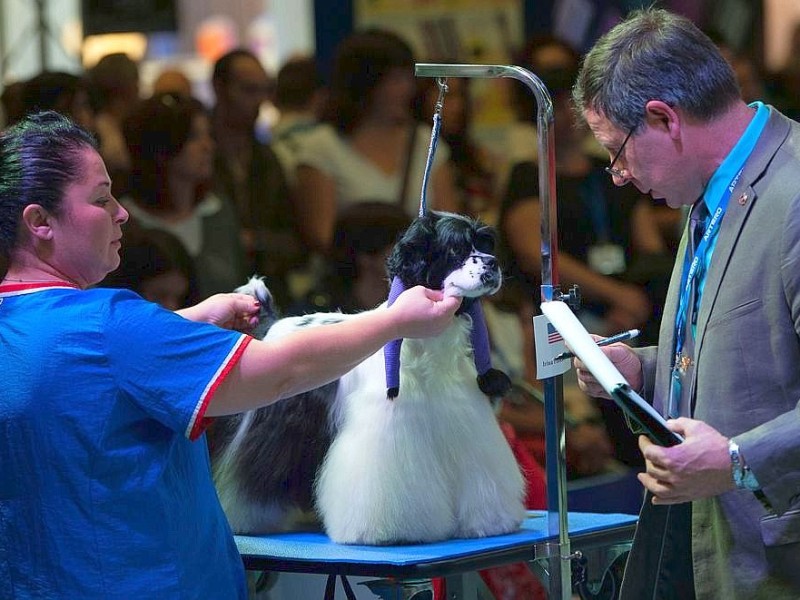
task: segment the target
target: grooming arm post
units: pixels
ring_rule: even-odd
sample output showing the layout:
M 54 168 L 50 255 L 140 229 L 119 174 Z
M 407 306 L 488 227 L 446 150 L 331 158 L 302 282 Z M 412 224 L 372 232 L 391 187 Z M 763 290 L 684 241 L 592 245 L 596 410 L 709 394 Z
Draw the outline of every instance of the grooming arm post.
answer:
M 513 78 L 524 83 L 536 97 L 539 162 L 539 184 L 541 211 L 541 243 L 542 273 L 541 302 L 561 299 L 557 277 L 557 248 L 554 139 L 553 124 L 554 120 L 552 99 L 543 82 L 528 70 L 515 66 L 462 64 L 441 64 L 417 63 L 415 70 L 416 77 Z M 566 485 L 565 433 L 562 375 L 544 379 L 547 493 L 548 503 L 548 534 L 558 538 L 558 544 L 548 559 L 550 576 L 548 584 L 550 598 L 571 599 L 571 555 L 568 528 L 568 515 Z

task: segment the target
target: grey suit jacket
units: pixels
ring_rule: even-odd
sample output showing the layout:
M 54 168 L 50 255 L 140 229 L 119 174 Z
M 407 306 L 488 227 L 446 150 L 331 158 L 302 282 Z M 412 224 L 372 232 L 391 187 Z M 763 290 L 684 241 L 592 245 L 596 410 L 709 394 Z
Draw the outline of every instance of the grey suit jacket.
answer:
M 724 435 L 735 438 L 773 508 L 773 514 L 766 511 L 750 491 L 738 490 L 692 504 L 692 554 L 697 598 L 800 598 L 800 125 L 771 108 L 770 118 L 732 193 L 709 268 L 697 322 L 695 349 L 696 365 L 691 383 L 693 418 L 705 421 Z M 621 597 L 626 598 L 671 598 L 669 589 L 657 589 L 660 549 L 666 526 L 664 507 L 653 507 L 647 498 L 643 507 Z M 673 273 L 660 331 L 659 346 L 640 350 L 645 377 L 645 395 L 662 414 L 666 414 L 674 340 L 674 326 L 686 238 L 685 233 Z

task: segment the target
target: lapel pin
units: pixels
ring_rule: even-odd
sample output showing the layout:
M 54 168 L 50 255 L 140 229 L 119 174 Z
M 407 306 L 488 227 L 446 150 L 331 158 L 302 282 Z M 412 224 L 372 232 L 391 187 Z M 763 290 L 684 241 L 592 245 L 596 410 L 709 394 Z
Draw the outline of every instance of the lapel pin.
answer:
M 744 206 L 747 202 L 749 197 L 747 193 L 745 192 L 743 193 L 742 193 L 738 199 L 738 203 L 740 206 Z

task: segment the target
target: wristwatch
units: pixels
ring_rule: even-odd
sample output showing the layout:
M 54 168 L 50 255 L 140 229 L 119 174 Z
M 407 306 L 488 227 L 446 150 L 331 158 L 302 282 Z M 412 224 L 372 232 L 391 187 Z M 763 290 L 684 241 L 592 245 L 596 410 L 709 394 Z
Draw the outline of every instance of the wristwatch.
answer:
M 729 442 L 729 452 L 731 460 L 732 478 L 737 488 L 749 490 L 754 492 L 762 490 L 754 474 L 749 467 L 744 461 L 742 457 L 737 443 L 732 438 Z

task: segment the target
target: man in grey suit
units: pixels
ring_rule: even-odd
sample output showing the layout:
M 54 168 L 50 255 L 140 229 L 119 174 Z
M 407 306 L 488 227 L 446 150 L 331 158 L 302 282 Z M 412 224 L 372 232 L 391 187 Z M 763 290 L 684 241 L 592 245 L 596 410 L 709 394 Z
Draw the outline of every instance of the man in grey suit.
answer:
M 661 447 L 640 436 L 647 471 L 639 475 L 647 491 L 622 588 L 622 598 L 728 598 L 800 598 L 800 215 L 800 126 L 763 103 L 746 104 L 741 98 L 734 74 L 711 41 L 688 20 L 663 10 L 637 11 L 598 41 L 586 57 L 573 92 L 576 107 L 613 160 L 608 170 L 617 185 L 630 184 L 675 208 L 692 206 L 674 268 L 657 347 L 634 349 L 620 343 L 603 349 L 631 384 L 647 398 L 685 440 L 673 447 Z M 592 396 L 605 396 L 596 380 L 576 361 L 580 386 Z

